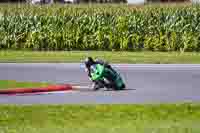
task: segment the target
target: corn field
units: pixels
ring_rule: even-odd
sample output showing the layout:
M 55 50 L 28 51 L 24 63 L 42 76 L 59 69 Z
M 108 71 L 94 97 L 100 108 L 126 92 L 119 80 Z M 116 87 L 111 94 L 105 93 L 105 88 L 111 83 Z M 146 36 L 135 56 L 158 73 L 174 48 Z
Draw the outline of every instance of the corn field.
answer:
M 177 7 L 172 7 L 168 6 L 162 7 L 154 6 L 132 7 L 125 5 L 107 5 L 95 5 L 91 6 L 87 5 L 69 5 L 65 6 L 59 5 L 38 6 L 22 5 L 0 5 L 0 49 L 19 49 L 42 50 L 118 50 L 137 51 L 141 50 L 164 51 L 200 51 L 200 5 L 193 5 Z

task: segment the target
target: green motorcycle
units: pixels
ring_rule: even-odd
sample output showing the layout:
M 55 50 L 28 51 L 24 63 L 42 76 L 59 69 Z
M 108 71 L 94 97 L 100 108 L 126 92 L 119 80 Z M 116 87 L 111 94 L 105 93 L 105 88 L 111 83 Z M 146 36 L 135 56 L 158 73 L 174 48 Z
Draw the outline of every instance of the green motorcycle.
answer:
M 96 90 L 101 89 L 99 88 L 104 88 L 116 90 L 121 90 L 125 89 L 125 84 L 122 78 L 119 73 L 118 73 L 113 69 L 110 67 L 104 66 L 106 65 L 99 64 L 95 64 L 90 67 L 91 76 L 91 80 L 95 83 L 93 89 Z

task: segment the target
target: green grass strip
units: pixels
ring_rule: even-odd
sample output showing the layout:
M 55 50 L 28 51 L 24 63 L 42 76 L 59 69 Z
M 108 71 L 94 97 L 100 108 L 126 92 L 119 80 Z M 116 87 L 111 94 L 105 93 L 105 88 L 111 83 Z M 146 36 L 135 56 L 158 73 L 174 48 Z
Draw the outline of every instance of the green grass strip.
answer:
M 116 52 L 96 51 L 70 51 L 72 52 L 66 51 L 55 52 L 49 51 L 50 52 L 26 51 L 0 51 L 0 63 L 11 63 L 9 62 L 19 63 L 64 63 L 81 62 L 85 57 L 89 56 L 96 57 L 107 60 L 108 61 L 112 63 L 130 63 L 137 64 L 135 63 L 147 64 L 145 63 L 152 64 L 178 64 L 176 63 L 186 64 L 190 63 L 191 64 L 199 64 L 200 62 L 200 53 L 190 52 L 181 53 L 177 52 Z
M 4 89 L 19 88 L 25 88 L 40 87 L 45 87 L 51 84 L 49 83 L 43 82 L 39 83 L 41 82 L 20 82 L 13 80 L 0 80 L 0 89 Z
M 30 133 L 42 133 L 46 132 L 51 133 L 103 133 L 101 132 L 108 133 L 134 133 L 132 132 L 141 133 L 199 133 L 200 131 L 199 122 L 200 124 L 200 104 L 183 104 L 172 104 L 150 105 L 30 105 L 26 106 L 8 105 L 0 105 L 0 131 L 7 133 L 26 133 L 27 131 Z

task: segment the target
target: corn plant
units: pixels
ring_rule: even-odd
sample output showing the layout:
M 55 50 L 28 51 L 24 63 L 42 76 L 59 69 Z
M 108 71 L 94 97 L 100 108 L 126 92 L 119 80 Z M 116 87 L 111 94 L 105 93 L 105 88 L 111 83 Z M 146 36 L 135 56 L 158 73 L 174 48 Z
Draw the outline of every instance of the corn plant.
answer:
M 87 5 L 50 5 L 41 6 L 19 5 L 0 5 L 0 49 L 23 49 L 46 50 L 128 50 L 132 51 L 143 50 L 170 51 L 198 51 L 200 48 L 199 40 L 200 30 L 200 5 L 195 5 L 168 7 L 163 6 L 159 7 L 156 6 L 130 7 L 126 5 L 95 5 L 91 6 Z

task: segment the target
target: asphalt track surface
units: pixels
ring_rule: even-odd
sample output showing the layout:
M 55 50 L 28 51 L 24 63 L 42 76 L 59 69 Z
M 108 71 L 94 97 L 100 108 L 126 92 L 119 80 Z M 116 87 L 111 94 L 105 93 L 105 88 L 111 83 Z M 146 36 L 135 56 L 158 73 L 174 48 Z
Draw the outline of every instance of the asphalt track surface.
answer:
M 139 64 L 113 64 L 113 67 L 120 72 L 125 81 L 127 85 L 127 90 L 123 91 L 107 91 L 103 90 L 97 91 L 93 91 L 89 88 L 72 91 L 55 93 L 35 94 L 22 95 L 12 96 L 0 95 L 0 103 L 3 104 L 117 104 L 144 103 L 150 104 L 155 103 L 172 103 L 195 102 L 200 102 L 200 65 L 194 65 L 168 64 L 164 65 L 160 64 L 156 65 L 146 64 L 145 65 Z M 61 84 L 78 84 L 86 86 L 90 85 L 91 83 L 87 77 L 87 75 L 81 65 L 82 64 L 74 63 L 70 64 L 60 63 L 50 64 L 46 63 L 34 64 L 22 64 L 6 63 L 4 64 L 0 64 L 0 80 L 7 80 L 30 81 L 34 81 L 51 82 Z

